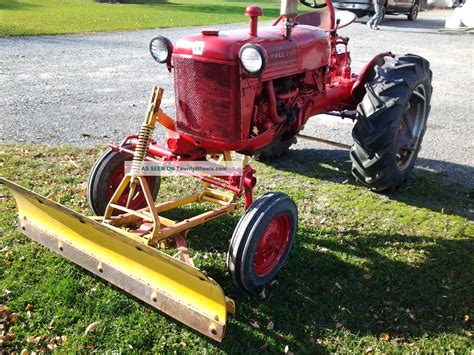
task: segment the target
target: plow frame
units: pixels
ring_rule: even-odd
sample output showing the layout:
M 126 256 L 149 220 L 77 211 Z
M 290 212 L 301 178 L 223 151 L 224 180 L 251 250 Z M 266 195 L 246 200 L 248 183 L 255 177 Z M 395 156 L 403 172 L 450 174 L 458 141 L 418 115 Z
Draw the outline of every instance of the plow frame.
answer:
M 244 194 L 246 208 L 252 203 L 252 190 L 256 181 L 245 157 L 242 162 L 244 168 L 242 176 L 237 178 L 187 175 L 197 178 L 203 182 L 203 191 L 197 193 L 160 203 L 154 204 L 148 185 L 143 176 L 136 177 L 145 193 L 148 207 L 135 210 L 116 204 L 130 181 L 130 176 L 126 175 L 111 199 L 106 214 L 102 216 L 86 217 L 0 177 L 0 183 L 8 187 L 16 199 L 19 211 L 18 220 L 18 227 L 22 233 L 60 255 L 120 288 L 155 308 L 160 310 L 214 340 L 222 341 L 225 332 L 226 320 L 226 313 L 235 314 L 235 304 L 233 300 L 225 296 L 219 285 L 213 280 L 194 267 L 193 259 L 189 255 L 186 240 L 186 235 L 189 229 L 224 215 L 233 213 L 237 208 L 240 197 Z M 97 242 L 100 248 L 114 246 L 126 257 L 120 264 L 134 263 L 140 260 L 147 270 L 157 269 L 153 260 L 143 261 L 143 253 L 150 255 L 161 264 L 173 265 L 181 276 L 171 282 L 189 285 L 188 290 L 203 283 L 210 291 L 210 301 L 206 300 L 207 292 L 197 293 L 197 308 L 176 299 L 177 292 L 168 293 L 151 284 L 150 278 L 165 275 L 146 275 L 148 280 L 142 280 L 136 275 L 119 266 L 117 261 L 109 262 L 104 253 L 95 254 L 95 249 L 84 246 L 87 242 L 75 240 L 76 234 L 82 234 L 87 240 L 92 233 L 90 229 L 95 230 L 103 240 Z M 196 216 L 179 221 L 171 220 L 159 214 L 198 202 L 208 202 L 217 206 Z M 179 252 L 172 256 L 163 253 L 159 249 L 170 247 L 174 242 Z M 47 220 L 57 220 L 70 228 L 50 228 Z M 223 152 L 223 160 L 230 159 L 231 152 Z M 138 226 L 133 231 L 127 230 L 131 224 Z M 207 312 L 203 312 L 198 308 L 204 303 Z M 209 309 L 221 310 L 210 315 Z M 112 215 L 113 210 L 121 211 L 119 215 Z M 176 278 L 175 272 L 165 278 Z M 230 179 L 232 183 L 219 180 Z
M 5 179 L 0 178 L 0 183 L 6 186 L 13 194 L 18 206 L 18 229 L 31 239 L 38 242 L 58 254 L 111 283 L 153 307 L 165 313 L 214 340 L 222 341 L 225 331 L 227 313 L 235 314 L 235 302 L 226 296 L 217 283 L 179 256 L 174 257 L 144 243 L 141 238 L 98 222 L 96 218 L 86 217 Z M 182 248 L 182 239 L 178 237 L 178 250 Z
M 253 188 L 257 182 L 253 175 L 255 171 L 248 164 L 248 157 L 243 157 L 242 162 L 242 176 L 203 176 L 190 173 L 184 173 L 203 182 L 203 190 L 199 193 L 192 194 L 181 198 L 160 203 L 154 205 L 147 182 L 142 176 L 138 178 L 147 201 L 147 207 L 135 210 L 116 204 L 123 194 L 131 178 L 127 174 L 111 199 L 105 216 L 93 217 L 105 224 L 110 228 L 133 238 L 154 247 L 158 246 L 161 242 L 166 241 L 178 236 L 184 236 L 189 229 L 226 214 L 233 213 L 238 207 L 238 202 L 243 194 L 245 198 L 245 208 L 249 207 L 253 199 Z M 200 202 L 208 202 L 216 205 L 216 207 L 200 214 L 180 221 L 171 220 L 159 214 L 165 212 L 191 204 Z M 124 231 L 123 227 L 131 223 L 147 227 L 143 229 L 138 228 L 133 232 Z M 232 152 L 223 152 L 221 161 L 225 166 L 226 162 L 231 160 Z M 116 149 L 122 153 L 132 155 L 133 151 L 117 146 L 111 148 Z M 148 155 L 145 159 L 150 162 L 160 163 L 160 161 Z M 117 216 L 112 215 L 113 209 L 123 212 Z

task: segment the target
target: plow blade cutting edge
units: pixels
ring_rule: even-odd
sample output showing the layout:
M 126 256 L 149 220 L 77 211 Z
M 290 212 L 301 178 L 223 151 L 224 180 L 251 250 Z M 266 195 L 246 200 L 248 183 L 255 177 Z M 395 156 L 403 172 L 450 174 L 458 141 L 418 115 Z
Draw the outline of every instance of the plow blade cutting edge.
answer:
M 150 305 L 209 337 L 218 341 L 222 340 L 225 330 L 227 311 L 232 312 L 234 308 L 233 301 L 226 298 L 220 286 L 197 269 L 178 260 L 160 251 L 118 233 L 95 221 L 5 179 L 0 179 L 0 183 L 8 187 L 14 195 L 18 208 L 18 225 L 22 233 L 52 250 L 113 284 Z

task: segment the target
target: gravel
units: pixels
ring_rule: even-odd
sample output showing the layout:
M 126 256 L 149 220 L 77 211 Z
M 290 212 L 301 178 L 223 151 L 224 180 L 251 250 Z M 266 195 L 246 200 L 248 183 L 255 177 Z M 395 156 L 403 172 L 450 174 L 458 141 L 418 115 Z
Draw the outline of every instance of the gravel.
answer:
M 0 95 L 0 143 L 28 143 L 53 145 L 66 144 L 87 146 L 108 142 L 118 142 L 125 136 L 138 130 L 143 119 L 152 84 L 157 84 L 165 88 L 164 111 L 174 113 L 173 76 L 162 66 L 153 61 L 148 51 L 149 39 L 159 34 L 169 37 L 173 42 L 185 35 L 197 31 L 201 28 L 175 28 L 139 31 L 55 36 L 0 38 L 0 84 L 2 88 Z M 363 19 L 340 31 L 341 35 L 349 36 L 353 71 L 358 72 L 368 60 L 378 53 L 389 50 L 395 53 L 415 53 L 429 59 L 433 72 L 433 87 L 432 108 L 418 166 L 447 176 L 449 180 L 472 186 L 474 182 L 474 133 L 472 88 L 474 79 L 474 55 L 472 31 L 453 31 L 443 29 L 445 18 L 453 14 L 451 10 L 436 10 L 422 13 L 416 22 L 408 22 L 405 16 L 388 16 L 381 26 L 382 31 L 370 31 Z M 326 116 L 319 116 L 309 122 L 303 133 L 351 144 L 352 121 Z M 328 155 L 327 147 L 302 140 L 294 149 L 320 149 Z M 234 28 L 247 28 L 246 24 L 217 26 L 222 30 Z M 163 129 L 156 133 L 158 140 L 163 137 Z

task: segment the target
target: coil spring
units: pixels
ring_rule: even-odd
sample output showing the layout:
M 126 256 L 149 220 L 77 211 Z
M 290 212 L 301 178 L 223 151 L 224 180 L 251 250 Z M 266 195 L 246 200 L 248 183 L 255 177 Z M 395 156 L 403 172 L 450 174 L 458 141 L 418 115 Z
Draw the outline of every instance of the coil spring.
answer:
M 137 176 L 141 174 L 141 172 L 148 148 L 150 142 L 154 131 L 154 125 L 150 124 L 144 124 L 141 128 L 139 133 L 138 142 L 134 152 L 134 154 L 130 172 L 132 176 Z

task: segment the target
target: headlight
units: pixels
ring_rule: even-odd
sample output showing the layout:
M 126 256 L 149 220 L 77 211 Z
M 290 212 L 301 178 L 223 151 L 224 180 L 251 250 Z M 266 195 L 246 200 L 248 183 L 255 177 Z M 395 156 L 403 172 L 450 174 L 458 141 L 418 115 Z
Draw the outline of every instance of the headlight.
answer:
M 265 57 L 264 52 L 262 48 L 251 44 L 247 44 L 242 47 L 240 51 L 240 60 L 243 66 L 248 73 L 252 75 L 256 75 L 262 72 L 264 68 L 265 64 Z
M 158 36 L 153 38 L 150 42 L 149 49 L 150 47 L 150 52 L 152 56 L 157 62 L 162 63 L 167 63 L 170 61 L 173 50 L 173 46 L 170 40 L 162 36 Z

